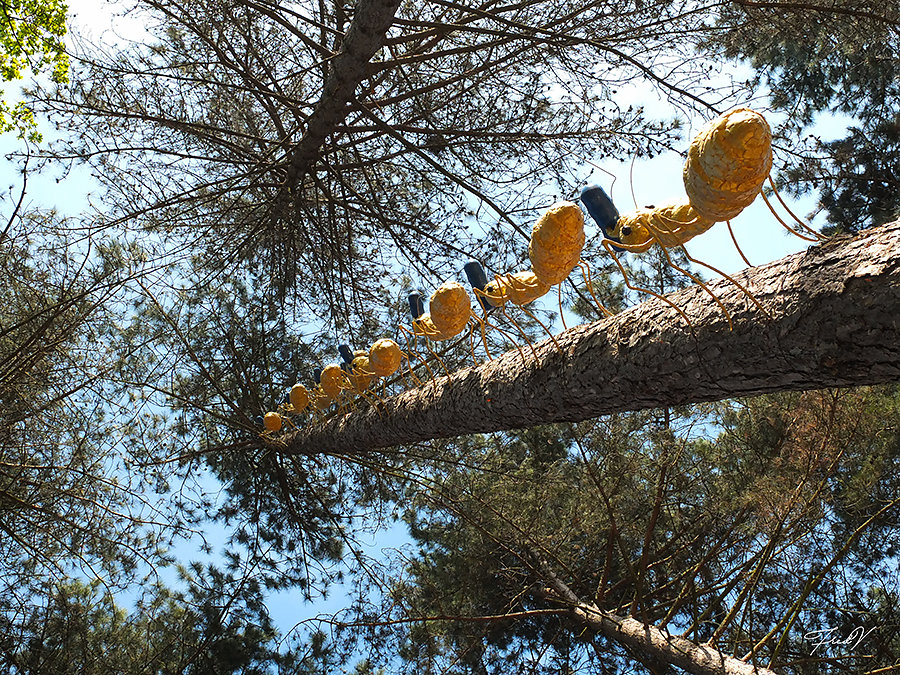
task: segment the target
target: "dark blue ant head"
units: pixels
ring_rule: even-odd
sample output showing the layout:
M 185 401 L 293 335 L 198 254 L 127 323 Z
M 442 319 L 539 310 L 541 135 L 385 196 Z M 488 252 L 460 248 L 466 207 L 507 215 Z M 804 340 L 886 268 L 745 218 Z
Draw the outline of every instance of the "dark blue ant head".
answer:
M 350 346 L 345 344 L 341 344 L 338 348 L 339 353 L 341 357 L 345 363 L 352 363 L 354 357 Z
M 468 281 L 473 288 L 483 292 L 487 284 L 487 278 L 482 265 L 477 261 L 471 260 L 464 265 L 463 269 L 466 275 Z M 478 299 L 483 311 L 488 312 L 493 308 L 487 301 L 485 297 L 476 293 Z
M 318 384 L 320 383 L 320 379 L 322 370 L 321 368 L 315 368 L 313 372 L 313 375 L 315 383 Z
M 615 234 L 616 225 L 619 218 L 619 214 L 613 202 L 601 187 L 596 185 L 590 185 L 582 190 L 580 198 L 591 217 L 602 231 L 605 238 L 615 242 L 621 242 Z M 621 251 L 626 250 L 614 245 L 615 250 Z
M 423 296 L 420 292 L 416 291 L 408 294 L 408 299 L 411 315 L 413 320 L 416 320 L 424 314 L 424 305 Z
M 257 427 L 263 427 L 264 425 L 264 421 L 263 416 L 257 416 L 254 418 L 254 422 Z

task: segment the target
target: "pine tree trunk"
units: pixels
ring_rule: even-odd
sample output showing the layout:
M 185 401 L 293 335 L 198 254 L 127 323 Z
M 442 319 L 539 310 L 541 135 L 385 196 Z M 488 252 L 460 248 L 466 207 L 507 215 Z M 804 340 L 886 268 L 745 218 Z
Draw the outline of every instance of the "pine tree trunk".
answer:
M 626 618 L 602 611 L 592 606 L 581 603 L 571 610 L 575 619 L 595 632 L 599 633 L 616 642 L 627 645 L 637 652 L 659 662 L 676 666 L 695 675 L 777 675 L 775 671 L 728 656 L 709 645 L 699 645 L 680 637 L 667 634 L 652 625 L 645 624 L 633 618 Z
M 357 87 L 370 73 L 369 62 L 382 46 L 401 0 L 359 0 L 355 6 L 353 18 L 341 43 L 339 51 L 331 61 L 321 97 L 307 121 L 304 135 L 292 151 L 288 164 L 286 185 L 292 189 L 308 170 L 311 164 L 319 155 L 320 149 L 326 138 L 346 117 L 348 110 L 347 105 L 353 98 Z
M 730 331 L 724 313 L 703 289 L 694 286 L 667 297 L 690 318 L 690 327 L 671 305 L 654 298 L 603 321 L 577 326 L 535 346 L 536 355 L 529 349 L 513 350 L 486 363 L 433 380 L 372 407 L 304 428 L 278 443 L 288 453 L 355 452 L 439 438 L 533 426 L 544 423 L 583 420 L 605 414 L 782 391 L 875 384 L 900 380 L 900 223 L 894 223 L 851 237 L 841 237 L 778 261 L 733 275 L 765 307 L 765 313 L 728 279 L 708 284 L 733 317 L 734 328 Z

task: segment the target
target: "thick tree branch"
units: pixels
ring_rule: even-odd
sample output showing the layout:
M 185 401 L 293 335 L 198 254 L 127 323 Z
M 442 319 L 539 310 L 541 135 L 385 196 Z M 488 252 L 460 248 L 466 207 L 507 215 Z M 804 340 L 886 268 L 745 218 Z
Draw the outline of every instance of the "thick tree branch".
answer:
M 332 59 L 321 97 L 307 121 L 305 133 L 291 154 L 287 171 L 286 187 L 291 188 L 300 180 L 316 157 L 327 136 L 345 118 L 348 111 L 347 105 L 353 97 L 356 89 L 369 72 L 367 65 L 371 59 L 384 44 L 386 33 L 400 4 L 400 0 L 359 0 L 354 11 L 354 15 L 336 56 Z
M 775 671 L 726 655 L 710 645 L 699 645 L 680 637 L 669 634 L 650 624 L 645 624 L 632 617 L 621 617 L 584 603 L 579 603 L 571 608 L 572 616 L 580 623 L 612 640 L 629 646 L 638 653 L 649 656 L 662 663 L 674 665 L 696 675 L 776 675 Z
M 646 624 L 632 617 L 624 617 L 602 610 L 595 605 L 583 602 L 553 571 L 547 563 L 539 559 L 540 572 L 550 587 L 538 592 L 539 596 L 568 605 L 572 617 L 579 623 L 609 639 L 629 647 L 637 653 L 658 663 L 677 666 L 695 675 L 775 675 L 774 671 L 727 655 L 710 645 L 700 645 L 662 630 L 651 624 Z
M 692 320 L 689 327 L 670 304 L 653 299 L 603 321 L 577 326 L 534 346 L 536 353 L 514 350 L 477 367 L 467 368 L 394 397 L 374 407 L 340 416 L 294 433 L 283 440 L 287 453 L 355 452 L 438 438 L 527 427 L 550 422 L 578 421 L 609 413 L 692 403 L 773 392 L 884 383 L 900 380 L 900 221 L 850 237 L 843 237 L 761 267 L 747 269 L 734 277 L 765 306 L 768 317 L 728 279 L 708 284 L 733 316 L 734 329 L 730 332 L 723 312 L 701 288 L 693 287 L 668 296 Z

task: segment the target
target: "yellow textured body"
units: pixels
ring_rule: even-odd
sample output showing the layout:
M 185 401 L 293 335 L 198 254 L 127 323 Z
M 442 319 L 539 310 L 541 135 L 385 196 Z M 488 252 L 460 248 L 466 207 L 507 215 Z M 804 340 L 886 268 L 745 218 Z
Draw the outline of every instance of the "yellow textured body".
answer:
M 460 333 L 466 326 L 471 316 L 471 301 L 468 294 L 463 286 L 457 282 L 450 281 L 443 284 L 432 294 L 429 304 L 430 319 L 437 331 L 446 339 Z
M 368 356 L 361 355 L 354 358 L 351 365 L 351 370 L 350 381 L 353 389 L 356 393 L 360 393 L 364 391 L 370 386 L 372 378 Z
M 692 141 L 683 171 L 685 188 L 691 204 L 702 217 L 717 222 L 728 220 L 734 217 L 755 200 L 772 167 L 771 129 L 762 115 L 748 108 L 735 108 L 712 120 Z
M 677 246 L 704 232 L 714 225 L 714 221 L 702 218 L 688 202 L 652 208 L 639 209 L 620 217 L 612 234 L 632 252 L 644 252 L 657 242 L 666 247 Z
M 399 346 L 392 339 L 380 339 L 373 344 L 369 352 L 369 366 L 371 371 L 376 375 L 382 377 L 386 377 L 394 373 L 400 367 L 402 356 Z
M 339 395 L 341 390 L 346 387 L 345 380 L 345 375 L 339 364 L 334 363 L 328 365 L 323 368 L 320 376 L 320 385 L 322 390 L 329 398 L 334 399 Z
M 301 384 L 296 384 L 291 388 L 289 397 L 292 408 L 295 412 L 299 412 L 305 409 L 309 403 L 309 393 L 305 386 Z
M 426 337 L 434 341 L 442 341 L 454 336 L 445 334 L 438 330 L 432 320 L 430 313 L 426 312 L 417 319 L 413 321 L 413 330 L 415 335 Z
M 310 394 L 310 403 L 313 408 L 317 410 L 323 410 L 333 403 L 334 397 L 330 396 L 323 390 L 321 386 L 317 386 Z
M 265 430 L 271 432 L 276 432 L 282 429 L 282 418 L 277 412 L 267 412 L 263 419 Z
M 692 141 L 683 171 L 684 183 L 689 202 L 642 209 L 620 216 L 610 236 L 634 252 L 644 252 L 656 242 L 666 248 L 683 244 L 712 227 L 715 223 L 731 219 L 755 200 L 772 167 L 771 130 L 762 115 L 750 109 L 738 107 L 712 120 Z
M 494 306 L 501 306 L 508 301 L 518 306 L 522 306 L 530 303 L 546 294 L 550 289 L 549 285 L 541 281 L 533 271 L 528 270 L 520 272 L 499 276 L 485 285 L 485 292 L 488 302 Z
M 538 220 L 533 228 L 529 248 L 529 255 L 534 273 L 540 281 L 550 286 L 560 283 L 568 277 L 574 267 L 578 264 L 585 241 L 583 213 L 577 204 L 563 201 L 553 204 Z

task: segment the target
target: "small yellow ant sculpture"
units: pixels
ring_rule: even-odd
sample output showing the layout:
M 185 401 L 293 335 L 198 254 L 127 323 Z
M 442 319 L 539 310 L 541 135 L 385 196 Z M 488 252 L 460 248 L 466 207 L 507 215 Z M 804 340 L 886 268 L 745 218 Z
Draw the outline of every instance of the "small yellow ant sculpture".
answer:
M 372 374 L 379 377 L 388 377 L 396 372 L 399 368 L 402 362 L 403 355 L 397 343 L 386 337 L 375 342 L 369 350 L 368 361 Z
M 584 218 L 582 211 L 575 203 L 565 201 L 555 203 L 545 211 L 534 225 L 529 244 L 529 256 L 534 274 L 540 282 L 549 286 L 560 284 L 566 279 L 580 260 L 581 252 L 585 243 Z
M 491 281 L 486 284 L 484 291 L 480 293 L 493 307 L 501 307 L 508 301 L 517 306 L 527 305 L 545 295 L 550 290 L 550 286 L 539 279 L 533 271 L 528 270 L 520 272 L 498 275 Z

